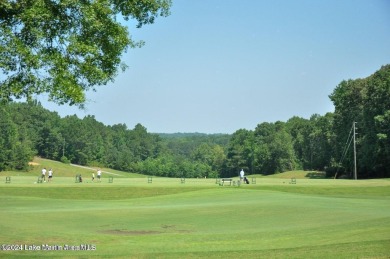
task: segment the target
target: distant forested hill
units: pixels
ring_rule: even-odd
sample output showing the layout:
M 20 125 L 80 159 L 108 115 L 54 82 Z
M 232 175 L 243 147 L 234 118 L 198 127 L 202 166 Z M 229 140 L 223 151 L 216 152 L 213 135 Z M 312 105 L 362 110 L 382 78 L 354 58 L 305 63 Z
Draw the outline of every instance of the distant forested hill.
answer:
M 95 117 L 90 115 L 80 118 L 75 115 L 62 118 L 56 113 L 45 109 L 40 103 L 33 101 L 26 103 L 0 103 L 0 170 L 27 170 L 29 161 L 36 155 L 55 160 L 83 165 L 102 166 L 129 172 L 172 177 L 203 177 L 236 176 L 242 168 L 249 174 L 272 174 L 297 169 L 326 171 L 329 177 L 338 176 L 351 177 L 354 167 L 352 143 L 352 126 L 355 122 L 357 126 L 356 142 L 358 178 L 365 177 L 390 177 L 390 65 L 386 65 L 367 78 L 342 81 L 329 96 L 335 107 L 335 112 L 322 115 L 314 114 L 308 119 L 294 116 L 286 122 L 279 121 L 272 123 L 261 121 L 254 130 L 240 129 L 231 134 L 175 133 L 150 133 L 140 123 L 129 129 L 124 123 L 108 126 L 96 121 Z

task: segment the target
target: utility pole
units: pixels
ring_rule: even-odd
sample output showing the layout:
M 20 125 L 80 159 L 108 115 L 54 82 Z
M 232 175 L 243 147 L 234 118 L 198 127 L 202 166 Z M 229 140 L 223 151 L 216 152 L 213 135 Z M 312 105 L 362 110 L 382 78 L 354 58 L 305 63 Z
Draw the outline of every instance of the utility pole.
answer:
M 64 157 L 65 143 L 65 139 L 64 137 L 63 150 L 63 156 L 61 157 Z
M 353 133 L 354 149 L 354 179 L 357 180 L 357 169 L 356 152 L 356 122 L 353 122 Z

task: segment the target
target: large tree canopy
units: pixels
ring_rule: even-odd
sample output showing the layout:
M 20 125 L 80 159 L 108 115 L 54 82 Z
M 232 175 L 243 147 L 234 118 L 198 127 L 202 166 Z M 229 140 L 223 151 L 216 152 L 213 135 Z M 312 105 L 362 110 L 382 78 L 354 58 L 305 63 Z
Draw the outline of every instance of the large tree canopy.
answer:
M 130 47 L 142 46 L 142 42 L 133 41 L 126 27 L 119 22 L 119 17 L 125 20 L 134 19 L 138 22 L 137 27 L 153 23 L 156 17 L 169 15 L 171 0 L 8 0 L 1 0 L 0 5 L 0 102 L 9 101 L 14 99 L 25 98 L 29 99 L 35 94 L 47 93 L 51 101 L 61 104 L 82 105 L 85 101 L 85 91 L 113 80 L 119 70 L 127 68 L 125 64 L 121 63 L 121 55 Z

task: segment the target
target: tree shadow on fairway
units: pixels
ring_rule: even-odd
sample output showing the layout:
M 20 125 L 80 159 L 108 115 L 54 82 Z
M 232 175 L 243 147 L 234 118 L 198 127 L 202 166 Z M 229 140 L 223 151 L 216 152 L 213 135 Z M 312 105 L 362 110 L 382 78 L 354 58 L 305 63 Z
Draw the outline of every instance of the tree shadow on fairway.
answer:
M 310 172 L 305 175 L 305 177 L 312 179 L 323 179 L 327 178 L 324 176 L 326 176 L 324 172 L 320 172 L 312 171 L 314 172 Z

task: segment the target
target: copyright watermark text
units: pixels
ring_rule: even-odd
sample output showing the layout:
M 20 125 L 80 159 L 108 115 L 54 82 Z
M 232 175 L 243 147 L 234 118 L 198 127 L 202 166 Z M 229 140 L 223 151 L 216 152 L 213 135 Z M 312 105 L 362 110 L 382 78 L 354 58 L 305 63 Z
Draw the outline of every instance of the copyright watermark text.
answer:
M 66 244 L 60 245 L 38 244 L 40 245 L 34 244 L 1 244 L 0 246 L 0 250 L 3 251 L 95 251 L 96 249 L 96 245 L 90 244 L 70 245 Z

